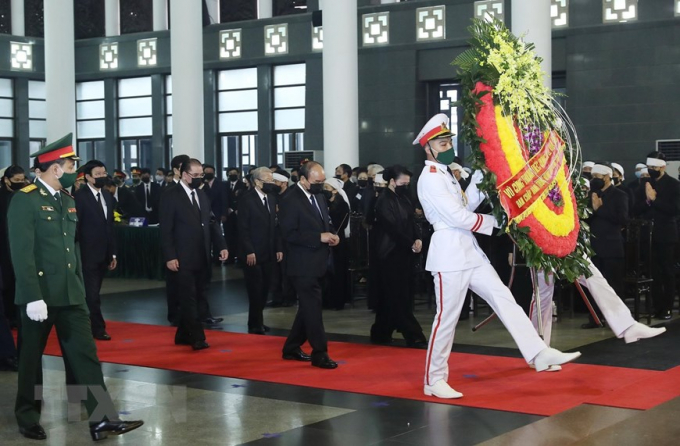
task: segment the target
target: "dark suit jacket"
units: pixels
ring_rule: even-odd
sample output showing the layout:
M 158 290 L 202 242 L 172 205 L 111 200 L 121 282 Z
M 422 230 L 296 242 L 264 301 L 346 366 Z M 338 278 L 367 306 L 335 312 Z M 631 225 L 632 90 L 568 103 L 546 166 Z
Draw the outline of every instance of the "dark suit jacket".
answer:
M 158 184 L 150 182 L 150 194 L 148 206 L 153 210 L 149 213 L 150 223 L 156 223 L 158 220 L 158 214 L 160 197 L 162 190 Z M 134 188 L 134 192 L 138 202 L 147 216 L 146 210 L 145 183 L 142 183 Z
M 277 197 L 272 194 L 266 194 L 269 210 L 266 210 L 257 192 L 253 189 L 247 192 L 240 198 L 238 222 L 239 248 L 243 258 L 249 254 L 255 254 L 257 263 L 277 260 L 274 253 L 283 251 L 279 230 L 276 217 Z
M 204 268 L 209 265 L 211 253 L 211 243 L 217 252 L 227 248 L 216 221 L 212 215 L 209 199 L 201 189 L 196 190 L 197 198 L 200 209 L 200 218 L 195 211 L 189 197 L 181 185 L 177 185 L 167 189 L 160 204 L 160 223 L 163 254 L 165 261 L 178 259 L 180 269 L 196 270 Z
M 139 203 L 135 195 L 130 188 L 123 187 L 118 187 L 118 196 L 116 204 L 116 209 L 124 218 L 137 217 L 145 217 L 146 215 L 145 209 Z
M 227 196 L 227 207 L 235 211 L 238 210 L 238 203 L 239 199 L 247 190 L 246 186 L 240 178 L 235 184 L 233 190 L 231 187 L 231 182 L 227 181 L 225 185 Z
M 77 233 L 77 241 L 80 245 L 82 264 L 110 263 L 116 252 L 115 239 L 113 231 L 113 217 L 115 206 L 113 196 L 105 189 L 100 190 L 103 199 L 107 207 L 107 213 L 105 217 L 90 187 L 86 185 L 74 193 L 78 218 Z
M 279 206 L 279 221 L 283 237 L 287 244 L 288 266 L 287 275 L 292 276 L 322 277 L 326 274 L 330 252 L 328 244 L 321 243 L 320 236 L 321 232 L 330 232 L 330 228 L 327 203 L 322 194 L 314 195 L 323 216 L 323 220 L 300 187 L 296 183 L 290 192 L 286 194 Z
M 624 243 L 622 231 L 627 222 L 629 213 L 628 202 L 628 195 L 617 187 L 612 185 L 600 193 L 603 202 L 602 206 L 595 211 L 589 222 L 592 235 L 591 244 L 596 256 L 603 258 L 624 258 Z
M 203 188 L 203 190 L 210 200 L 212 212 L 218 220 L 227 215 L 227 202 L 228 200 L 227 187 L 224 182 L 215 179 L 211 187 L 207 182 Z
M 635 203 L 635 208 L 634 215 L 650 220 L 654 221 L 653 234 L 653 243 L 674 243 L 678 241 L 677 217 L 680 212 L 680 182 L 666 174 L 661 178 L 651 183 L 657 194 L 657 197 L 655 201 L 647 203 L 646 196 L 646 186 L 643 184 L 638 188 Z
M 375 208 L 377 227 L 377 238 L 378 258 L 385 259 L 391 255 L 400 254 L 412 254 L 411 248 L 417 239 L 421 239 L 420 231 L 415 223 L 415 211 L 409 199 L 405 197 L 401 198 L 395 193 L 388 189 L 386 189 L 377 200 Z

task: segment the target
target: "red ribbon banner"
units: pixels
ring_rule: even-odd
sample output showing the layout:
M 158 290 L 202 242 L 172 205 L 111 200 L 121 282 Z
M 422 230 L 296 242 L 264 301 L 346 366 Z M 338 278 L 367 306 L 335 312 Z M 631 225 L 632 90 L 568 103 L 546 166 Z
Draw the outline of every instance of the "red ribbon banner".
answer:
M 563 151 L 564 141 L 553 131 L 548 134 L 543 146 L 539 152 L 531 158 L 523 168 L 498 187 L 501 204 L 506 212 L 510 220 L 516 220 L 520 221 L 526 217 L 535 203 L 539 200 L 554 181 L 564 161 L 564 155 Z

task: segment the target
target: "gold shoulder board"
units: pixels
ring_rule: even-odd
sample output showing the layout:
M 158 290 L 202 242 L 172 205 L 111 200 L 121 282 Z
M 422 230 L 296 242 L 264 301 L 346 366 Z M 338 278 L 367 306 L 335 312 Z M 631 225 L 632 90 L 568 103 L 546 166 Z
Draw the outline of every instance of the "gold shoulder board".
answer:
M 19 190 L 25 193 L 28 193 L 33 191 L 37 189 L 37 187 L 35 184 L 31 184 Z

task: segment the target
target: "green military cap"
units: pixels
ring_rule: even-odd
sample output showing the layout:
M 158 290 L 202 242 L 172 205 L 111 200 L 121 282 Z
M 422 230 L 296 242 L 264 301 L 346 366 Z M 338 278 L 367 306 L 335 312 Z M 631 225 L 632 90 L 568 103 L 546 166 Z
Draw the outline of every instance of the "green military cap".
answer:
M 58 140 L 47 145 L 37 152 L 30 155 L 32 157 L 36 157 L 40 164 L 67 158 L 74 160 L 79 160 L 73 148 L 72 139 L 73 134 L 69 132 L 69 134 Z

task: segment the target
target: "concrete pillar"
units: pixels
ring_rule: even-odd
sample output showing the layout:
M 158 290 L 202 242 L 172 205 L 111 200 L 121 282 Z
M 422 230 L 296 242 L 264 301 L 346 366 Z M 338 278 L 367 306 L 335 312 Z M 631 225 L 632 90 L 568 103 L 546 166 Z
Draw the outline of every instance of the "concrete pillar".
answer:
M 216 24 L 220 23 L 220 0 L 206 0 L 206 4 L 209 16 L 211 20 L 211 24 Z
M 168 0 L 153 0 L 153 31 L 163 31 L 168 29 Z M 172 0 L 173 17 L 177 13 L 180 6 L 175 7 L 175 3 L 185 3 L 189 5 L 194 5 L 194 3 L 199 3 L 197 7 L 200 15 L 202 15 L 202 6 L 199 2 L 195 2 L 192 0 L 188 0 L 184 2 L 176 2 Z M 202 24 L 202 17 L 201 22 Z
M 11 27 L 12 35 L 19 36 L 25 36 L 25 17 L 24 0 L 11 0 Z
M 44 23 L 46 102 L 46 113 L 47 143 L 53 142 L 70 132 L 74 132 L 74 145 L 76 140 L 75 99 L 74 16 L 73 0 L 51 0 L 44 3 Z
M 120 35 L 120 0 L 105 0 L 105 33 L 106 37 L 116 36 Z
M 552 23 L 550 15 L 550 1 L 522 0 L 512 0 L 511 5 L 511 12 L 512 30 L 513 34 L 520 36 L 526 34 L 524 37 L 525 42 L 534 44 L 536 54 L 543 59 L 541 67 L 546 75 L 545 83 L 548 88 L 551 88 L 552 63 L 552 42 L 551 37 L 552 27 Z
M 273 0 L 258 0 L 257 4 L 258 14 L 258 18 L 261 19 L 269 18 L 273 17 Z
M 204 157 L 204 125 L 203 80 L 202 9 L 201 0 L 171 0 L 171 66 L 173 97 L 173 139 L 174 155 L 185 154 L 203 161 Z
M 324 43 L 323 54 L 323 114 L 324 136 L 324 166 L 330 178 L 333 171 L 339 164 L 346 163 L 353 167 L 359 165 L 358 83 L 357 0 L 323 0 L 320 4 L 323 14 Z

